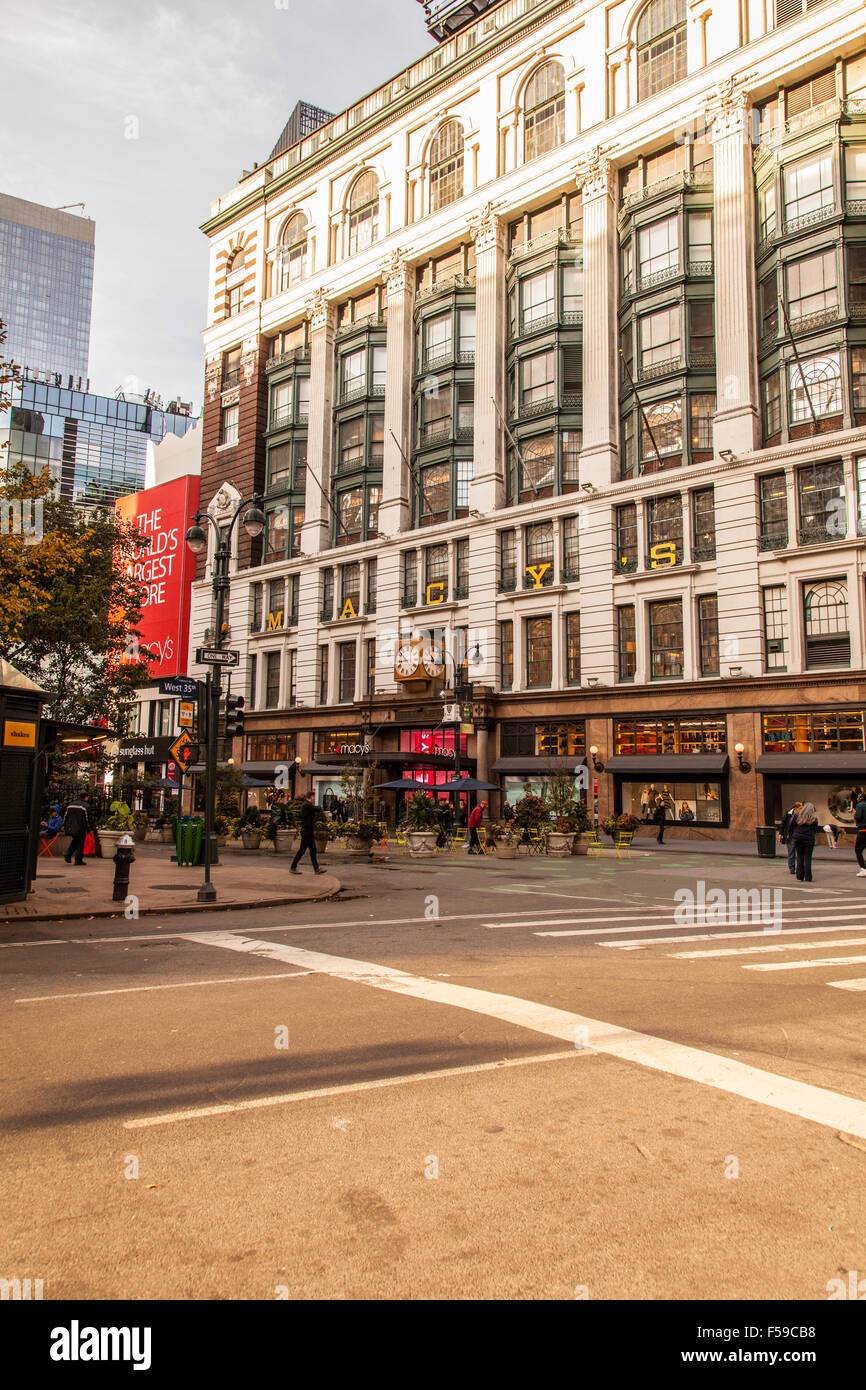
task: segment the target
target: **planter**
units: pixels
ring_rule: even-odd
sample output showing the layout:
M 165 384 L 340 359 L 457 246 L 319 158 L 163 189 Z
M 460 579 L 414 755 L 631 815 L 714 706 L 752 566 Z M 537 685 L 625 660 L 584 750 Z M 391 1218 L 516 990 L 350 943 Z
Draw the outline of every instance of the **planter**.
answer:
M 160 842 L 164 844 L 174 844 L 175 838 L 172 828 L 170 826 L 160 829 L 159 834 Z
M 508 844 L 500 843 L 495 846 L 495 857 L 502 859 L 516 859 L 518 856 L 519 844 Z
M 140 825 L 137 824 L 133 831 L 133 838 L 135 843 L 141 843 L 145 841 L 148 833 L 148 827 L 146 824 Z
M 589 851 L 589 843 L 582 833 L 575 833 L 571 853 L 577 855 L 587 856 Z
M 572 852 L 572 846 L 576 837 L 573 832 L 550 831 L 547 836 L 547 852 L 550 857 L 558 858 L 570 856 Z
M 410 857 L 416 858 L 433 856 L 435 854 L 438 831 L 419 831 L 407 830 L 406 835 Z
M 218 848 L 222 848 L 225 847 L 228 838 L 227 834 L 217 834 L 216 839 Z
M 289 854 L 293 851 L 297 837 L 293 829 L 283 828 L 275 831 L 275 852 L 279 854 Z
M 328 847 L 330 836 L 326 833 L 322 835 L 314 834 L 315 843 L 316 845 L 317 855 L 323 855 L 326 851 Z
M 247 829 L 243 831 L 242 842 L 244 849 L 249 850 L 254 850 L 259 848 L 261 841 L 262 835 L 261 831 L 254 829 Z
M 123 831 L 99 828 L 98 833 L 99 840 L 102 850 L 103 858 L 112 858 L 115 852 L 117 842 L 123 834 L 128 833 Z
M 369 858 L 371 854 L 374 842 L 356 835 L 348 835 L 346 839 L 346 848 L 347 852 L 358 858 Z

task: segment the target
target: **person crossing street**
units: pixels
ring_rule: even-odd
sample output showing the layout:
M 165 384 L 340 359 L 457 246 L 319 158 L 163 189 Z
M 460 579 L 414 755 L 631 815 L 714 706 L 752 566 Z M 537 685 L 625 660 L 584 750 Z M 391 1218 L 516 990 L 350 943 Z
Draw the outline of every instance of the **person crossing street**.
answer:
M 299 848 L 290 868 L 290 873 L 299 874 L 298 863 L 305 853 L 309 852 L 314 871 L 317 875 L 327 872 L 319 866 L 317 856 L 314 831 L 317 813 L 313 792 L 307 792 L 304 798 L 300 810 L 300 843 Z

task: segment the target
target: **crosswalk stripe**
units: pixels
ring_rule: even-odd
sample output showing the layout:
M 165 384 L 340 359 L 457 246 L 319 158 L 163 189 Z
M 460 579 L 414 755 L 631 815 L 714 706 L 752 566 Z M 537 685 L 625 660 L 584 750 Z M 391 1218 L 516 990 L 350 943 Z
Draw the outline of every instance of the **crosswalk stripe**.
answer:
M 544 920 L 528 921 L 495 921 L 481 923 L 485 929 L 495 930 L 543 926 L 551 928 L 586 927 L 592 924 L 599 924 L 598 931 L 623 930 L 613 924 L 628 923 L 634 929 L 646 923 L 648 929 L 674 929 L 678 926 L 687 927 L 697 924 L 693 922 L 677 923 L 669 906 L 662 909 L 640 908 L 625 914 L 612 913 L 601 916 L 573 916 L 551 917 L 544 913 Z M 848 922 L 852 918 L 866 919 L 866 905 L 857 903 L 849 907 L 834 903 L 815 909 L 812 905 L 787 904 L 782 908 L 783 921 L 795 922 L 800 919 L 807 921 L 835 921 Z M 563 931 L 537 934 L 575 935 L 579 932 Z
M 776 953 L 785 951 L 814 950 L 864 944 L 861 938 L 845 938 L 833 941 L 776 943 L 771 945 L 725 948 L 717 950 L 710 950 L 668 953 L 670 959 L 707 959 L 765 953 Z
M 852 991 L 866 991 L 866 978 L 850 980 L 843 981 L 827 982 L 829 986 L 834 988 Z
M 802 927 L 791 924 L 780 932 L 765 928 L 749 931 L 707 932 L 686 936 L 678 936 L 643 938 L 635 938 L 631 940 L 611 942 L 599 942 L 599 946 L 622 950 L 638 950 L 660 945 L 673 944 L 683 944 L 701 941 L 713 941 L 787 935 L 797 936 L 830 934 L 840 930 L 840 926 Z M 866 931 L 866 926 L 862 927 L 847 923 L 844 928 L 849 931 Z M 557 933 L 533 933 L 537 935 L 553 935 Z M 558 933 L 562 935 L 571 935 L 576 933 Z M 585 934 L 597 935 L 597 931 Z
M 743 969 L 758 971 L 776 971 L 825 967 L 866 963 L 866 955 L 834 957 L 813 960 L 766 964 L 746 965 Z

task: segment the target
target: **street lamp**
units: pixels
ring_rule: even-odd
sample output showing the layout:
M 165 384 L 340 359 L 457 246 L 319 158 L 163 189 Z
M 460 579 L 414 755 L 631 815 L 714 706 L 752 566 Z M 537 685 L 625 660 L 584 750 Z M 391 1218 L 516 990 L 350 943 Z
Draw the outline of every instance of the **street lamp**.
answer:
M 463 702 L 472 696 L 472 683 L 461 679 L 456 659 L 453 654 L 446 649 L 443 641 L 442 647 L 443 667 L 445 659 L 451 659 L 454 671 L 454 682 L 453 689 L 454 699 L 457 703 L 460 716 L 455 729 L 454 758 L 454 781 L 459 780 L 460 766 L 460 748 Z M 459 790 L 455 789 L 453 794 L 455 825 L 459 822 Z M 473 658 L 476 651 L 480 654 L 477 642 Z
M 262 498 L 256 493 L 251 498 L 241 501 L 227 524 L 220 524 L 208 512 L 196 511 L 184 540 L 195 555 L 207 552 L 207 534 L 201 523 L 204 518 L 214 530 L 215 538 L 212 578 L 212 588 L 215 606 L 215 634 L 214 647 L 219 651 L 223 638 L 226 601 L 230 586 L 229 569 L 232 533 L 244 507 L 249 507 L 242 519 L 243 528 L 251 538 L 259 537 L 267 523 L 260 505 Z M 199 901 L 209 903 L 216 901 L 216 890 L 211 880 L 212 846 L 215 819 L 217 743 L 221 681 L 221 666 L 215 662 L 206 679 L 206 735 L 207 739 L 205 805 L 204 881 L 197 895 Z

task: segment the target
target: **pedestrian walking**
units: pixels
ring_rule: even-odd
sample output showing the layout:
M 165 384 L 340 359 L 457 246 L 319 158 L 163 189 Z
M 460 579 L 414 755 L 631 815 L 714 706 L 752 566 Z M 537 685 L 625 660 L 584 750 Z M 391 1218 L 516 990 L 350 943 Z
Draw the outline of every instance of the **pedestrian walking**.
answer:
M 804 804 L 799 800 L 794 802 L 792 806 L 783 817 L 779 834 L 780 843 L 786 845 L 788 869 L 793 876 L 796 872 L 796 853 L 793 841 L 793 823 L 797 814 Z
M 864 862 L 864 849 L 866 849 L 866 793 L 860 792 L 855 807 L 855 825 L 856 829 L 855 854 L 859 867 L 856 876 L 866 876 L 866 862 Z
M 796 814 L 792 824 L 792 835 L 796 860 L 796 876 L 799 881 L 812 882 L 812 858 L 818 826 L 818 819 L 815 805 L 806 802 Z
M 290 868 L 290 873 L 299 874 L 298 863 L 305 853 L 309 852 L 315 874 L 326 873 L 319 866 L 317 857 L 314 832 L 317 812 L 313 792 L 309 792 L 304 795 L 300 809 L 300 843 L 299 848 Z
M 77 866 L 83 865 L 85 840 L 89 832 L 95 830 L 92 812 L 86 795 L 67 806 L 63 821 L 63 832 L 71 837 L 64 861 L 69 865 L 74 861 Z
M 487 807 L 487 802 L 485 801 L 474 807 L 469 816 L 468 823 L 470 838 L 468 854 L 481 853 L 480 839 L 478 833 L 478 828 L 482 821 L 484 809 Z
M 664 801 L 659 801 L 652 815 L 652 823 L 658 826 L 658 830 L 657 841 L 660 845 L 664 843 L 664 833 L 667 816 L 667 811 Z

